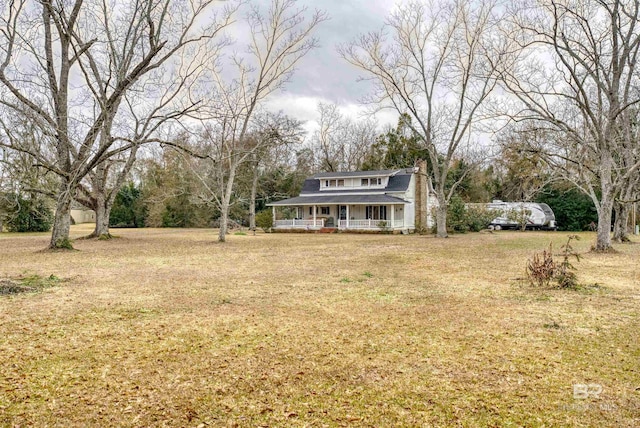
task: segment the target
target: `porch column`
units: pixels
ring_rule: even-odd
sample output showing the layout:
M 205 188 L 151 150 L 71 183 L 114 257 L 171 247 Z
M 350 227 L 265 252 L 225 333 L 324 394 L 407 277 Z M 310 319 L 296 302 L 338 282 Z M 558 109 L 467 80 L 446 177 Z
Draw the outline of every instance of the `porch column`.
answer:
M 391 213 L 391 219 L 390 217 L 391 225 L 392 230 L 395 226 L 395 205 L 390 205 Z
M 272 226 L 275 227 L 276 225 L 276 206 L 272 206 Z
M 313 207 L 313 226 L 316 227 L 316 219 L 317 211 L 317 207 L 315 204 Z
M 350 228 L 349 227 L 350 211 L 350 205 L 346 205 L 346 229 Z

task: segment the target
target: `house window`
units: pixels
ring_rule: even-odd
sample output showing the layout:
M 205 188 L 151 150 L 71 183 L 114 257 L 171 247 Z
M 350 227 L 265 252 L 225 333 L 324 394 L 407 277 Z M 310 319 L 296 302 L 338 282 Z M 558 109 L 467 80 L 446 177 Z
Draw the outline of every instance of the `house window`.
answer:
M 340 179 L 338 180 L 337 181 L 337 186 L 340 187 L 344 187 L 345 183 L 344 179 Z
M 366 206 L 365 215 L 366 219 L 377 220 L 387 220 L 387 207 L 383 205 L 380 206 Z
M 328 207 L 320 207 L 321 213 L 321 215 L 329 215 L 330 213 L 330 208 Z
M 329 180 L 324 180 L 324 187 L 329 187 Z
M 336 180 L 330 180 L 329 183 L 329 187 L 336 187 Z
M 378 178 L 372 178 L 371 181 L 371 185 L 380 185 L 382 184 L 382 180 L 379 176 Z
M 369 180 L 368 178 L 365 178 L 361 179 L 361 186 L 366 187 L 370 186 L 369 185 Z

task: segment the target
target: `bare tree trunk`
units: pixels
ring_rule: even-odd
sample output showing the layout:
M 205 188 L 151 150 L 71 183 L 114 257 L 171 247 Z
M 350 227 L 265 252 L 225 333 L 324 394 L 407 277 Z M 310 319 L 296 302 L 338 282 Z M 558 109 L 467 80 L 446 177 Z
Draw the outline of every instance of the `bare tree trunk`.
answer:
M 249 214 L 249 224 L 250 230 L 255 233 L 256 227 L 256 222 L 255 218 L 256 212 L 256 203 L 257 191 L 259 175 L 258 167 L 258 163 L 256 159 L 256 155 L 254 153 L 254 166 L 253 177 L 250 195 Z
M 630 213 L 630 208 L 628 203 L 617 202 L 614 204 L 615 218 L 613 234 L 613 241 L 619 243 L 626 243 L 630 242 L 628 225 Z
M 111 188 L 107 187 L 110 171 L 113 166 L 107 161 L 100 164 L 89 175 L 91 186 L 90 190 L 80 185 L 81 196 L 83 193 L 85 197 L 80 197 L 76 196 L 76 200 L 88 208 L 93 209 L 96 215 L 94 231 L 89 235 L 85 237 L 86 239 L 97 238 L 104 240 L 110 239 L 113 237 L 110 233 L 109 228 L 109 221 L 110 213 L 118 193 L 135 162 L 138 146 L 134 146 L 129 153 L 126 163 L 120 170 L 115 173 L 115 182 Z
M 438 195 L 438 205 L 436 208 L 436 236 L 439 238 L 446 238 L 448 237 L 446 224 L 447 220 L 447 204 L 444 195 Z
M 615 193 L 613 185 L 611 181 L 612 177 L 613 161 L 611 154 L 607 152 L 603 152 L 600 158 L 601 185 L 601 195 L 598 212 L 598 221 L 597 238 L 595 247 L 595 251 L 600 252 L 606 252 L 611 250 L 611 224 Z
M 619 194 L 618 199 L 614 204 L 615 220 L 614 224 L 613 237 L 614 242 L 621 243 L 626 243 L 630 242 L 629 234 L 635 232 L 635 224 L 629 229 L 629 223 L 632 207 L 632 202 L 635 198 L 634 191 L 638 183 L 638 179 L 630 179 Z
M 112 205 L 101 195 L 98 198 L 95 210 L 96 217 L 95 226 L 94 230 L 90 237 L 95 237 L 99 239 L 111 239 L 112 237 L 109 230 L 109 218 Z
M 52 232 L 51 240 L 49 245 L 49 249 L 72 249 L 71 244 L 69 239 L 71 218 L 70 213 L 71 199 L 71 195 L 69 191 L 69 184 L 67 180 L 63 179 L 60 185 L 60 191 L 57 200 Z
M 226 193 L 222 200 L 221 207 L 221 213 L 220 220 L 218 242 L 226 242 L 226 237 L 228 226 L 228 220 L 229 202 Z
M 220 223 L 220 227 L 218 239 L 219 242 L 225 242 L 228 226 L 228 219 L 230 204 L 231 196 L 233 191 L 235 178 L 236 169 L 237 165 L 232 165 L 230 169 L 229 176 L 227 180 L 225 191 L 220 206 L 221 210 Z
M 613 198 L 609 190 L 607 193 L 602 195 L 598 212 L 598 217 L 597 238 L 595 247 L 595 251 L 604 252 L 611 250 L 611 225 L 613 205 Z

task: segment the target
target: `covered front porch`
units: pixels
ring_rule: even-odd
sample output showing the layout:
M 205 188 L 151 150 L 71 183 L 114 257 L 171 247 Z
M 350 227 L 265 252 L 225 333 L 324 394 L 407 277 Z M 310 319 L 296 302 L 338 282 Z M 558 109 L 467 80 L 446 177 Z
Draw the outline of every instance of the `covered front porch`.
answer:
M 298 197 L 270 204 L 273 211 L 273 228 L 278 229 L 292 229 L 319 230 L 323 228 L 335 228 L 341 230 L 393 231 L 406 229 L 404 210 L 407 202 L 399 198 L 386 195 L 376 195 L 358 200 L 352 196 L 349 200 L 336 204 L 335 197 L 330 200 L 315 200 L 319 197 L 313 198 Z

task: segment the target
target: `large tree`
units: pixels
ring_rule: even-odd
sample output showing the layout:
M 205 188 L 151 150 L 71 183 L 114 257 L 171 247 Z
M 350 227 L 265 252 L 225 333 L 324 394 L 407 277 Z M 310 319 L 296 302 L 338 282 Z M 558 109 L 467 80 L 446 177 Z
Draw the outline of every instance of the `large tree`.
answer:
M 252 159 L 253 155 L 272 140 L 259 138 L 254 119 L 268 96 L 284 86 L 293 74 L 296 66 L 302 58 L 319 44 L 312 34 L 316 27 L 326 18 L 324 13 L 316 10 L 308 16 L 306 8 L 299 8 L 295 0 L 272 0 L 266 9 L 250 3 L 245 23 L 248 27 L 249 42 L 244 56 L 236 52 L 232 57 L 214 70 L 210 94 L 211 120 L 206 121 L 200 143 L 206 149 L 203 154 L 211 160 L 217 182 L 215 186 L 209 186 L 209 197 L 220 209 L 220 227 L 218 240 L 223 243 L 226 239 L 229 209 L 235 190 L 235 182 L 239 167 Z
M 637 160 L 626 166 L 622 161 L 624 144 L 631 143 L 637 146 L 637 141 L 625 143 L 626 112 L 640 101 L 640 94 L 637 90 L 638 74 L 638 54 L 640 47 L 640 0 L 560 0 L 542 1 L 533 0 L 517 3 L 520 7 L 512 14 L 513 20 L 504 22 L 507 32 L 513 36 L 514 47 L 518 49 L 518 59 L 501 70 L 501 76 L 508 90 L 518 98 L 522 108 L 516 115 L 516 119 L 529 119 L 546 123 L 548 127 L 561 133 L 562 137 L 550 142 L 546 150 L 554 165 L 567 172 L 566 176 L 592 198 L 598 212 L 596 251 L 608 251 L 611 246 L 610 230 L 614 203 L 621 189 L 632 175 L 637 174 L 639 165 Z
M 155 71 L 169 75 L 183 63 L 206 53 L 209 45 L 229 22 L 229 9 L 218 16 L 211 10 L 215 0 L 142 0 L 135 2 L 85 2 L 81 0 L 16 0 L 3 3 L 0 22 L 0 104 L 3 108 L 0 114 L 10 130 L 12 117 L 26 117 L 40 128 L 43 135 L 40 148 L 32 154 L 38 164 L 59 176 L 55 216 L 50 248 L 69 247 L 70 205 L 81 180 L 102 162 L 130 147 L 129 143 L 111 135 L 100 135 L 109 127 L 104 125 L 114 119 L 125 96 L 143 77 Z M 139 87 L 139 96 L 156 97 L 161 88 L 150 85 Z M 15 139 L 9 147 L 15 150 L 26 150 Z
M 489 1 L 453 0 L 442 2 L 411 1 L 400 6 L 391 15 L 382 31 L 367 34 L 340 49 L 342 56 L 353 65 L 364 71 L 364 79 L 371 81 L 376 89 L 369 101 L 378 108 L 390 108 L 409 116 L 412 129 L 420 137 L 429 157 L 433 187 L 438 203 L 436 211 L 437 237 L 446 237 L 447 204 L 455 191 L 455 184 L 447 189 L 448 171 L 457 156 L 474 142 L 473 131 L 480 117 L 481 109 L 496 86 L 495 71 L 497 63 L 488 58 L 502 58 L 496 48 L 499 35 L 494 31 L 496 18 L 494 4 Z

